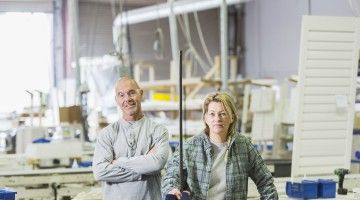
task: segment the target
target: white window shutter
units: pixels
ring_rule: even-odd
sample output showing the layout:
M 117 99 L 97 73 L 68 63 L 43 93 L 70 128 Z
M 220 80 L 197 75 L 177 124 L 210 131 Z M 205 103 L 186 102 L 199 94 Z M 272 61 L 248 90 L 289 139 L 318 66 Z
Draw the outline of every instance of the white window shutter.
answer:
M 350 168 L 355 97 L 357 69 L 358 69 L 360 29 L 360 18 L 350 17 L 304 16 L 302 20 L 302 27 L 300 47 L 299 72 L 299 98 L 297 110 L 297 115 L 295 119 L 295 128 L 292 161 L 292 177 L 297 177 L 305 175 L 310 175 L 333 174 L 335 168 Z

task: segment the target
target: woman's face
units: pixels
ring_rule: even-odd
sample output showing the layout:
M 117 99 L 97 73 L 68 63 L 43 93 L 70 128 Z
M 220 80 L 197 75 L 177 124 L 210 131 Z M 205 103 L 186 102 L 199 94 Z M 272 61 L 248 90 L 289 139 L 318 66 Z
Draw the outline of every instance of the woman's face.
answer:
M 231 123 L 232 123 L 232 117 L 226 111 L 222 103 L 220 102 L 210 102 L 208 106 L 208 110 L 206 114 L 205 115 L 205 121 L 206 123 L 209 127 L 210 134 L 227 134 L 229 128 Z

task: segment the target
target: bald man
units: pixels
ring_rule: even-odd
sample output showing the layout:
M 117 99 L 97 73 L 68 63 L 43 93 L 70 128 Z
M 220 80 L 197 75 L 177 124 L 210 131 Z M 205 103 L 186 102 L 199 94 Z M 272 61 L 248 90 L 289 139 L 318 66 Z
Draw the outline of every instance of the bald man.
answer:
M 139 87 L 135 80 L 125 77 L 118 80 L 115 87 L 115 98 L 117 105 L 122 109 L 122 118 L 102 130 L 98 137 L 94 152 L 93 165 L 93 171 L 95 179 L 103 182 L 103 194 L 104 200 L 114 200 L 118 199 L 127 200 L 157 200 L 161 199 L 161 178 L 160 171 L 164 166 L 168 158 L 169 148 L 168 141 L 169 137 L 167 129 L 161 125 L 144 116 L 141 107 L 141 100 L 143 96 L 143 92 Z

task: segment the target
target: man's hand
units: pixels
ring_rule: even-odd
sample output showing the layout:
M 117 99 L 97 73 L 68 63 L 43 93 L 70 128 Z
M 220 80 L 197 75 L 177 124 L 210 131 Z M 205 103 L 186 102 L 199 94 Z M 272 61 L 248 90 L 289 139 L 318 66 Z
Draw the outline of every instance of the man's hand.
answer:
M 156 152 L 155 147 L 153 147 L 146 153 L 149 154 L 155 154 Z

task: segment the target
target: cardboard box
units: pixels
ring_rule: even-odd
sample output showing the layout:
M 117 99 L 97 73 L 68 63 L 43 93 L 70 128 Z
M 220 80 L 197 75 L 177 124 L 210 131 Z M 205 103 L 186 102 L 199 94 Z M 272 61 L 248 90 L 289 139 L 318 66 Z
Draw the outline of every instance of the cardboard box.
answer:
M 60 107 L 59 109 L 59 113 L 60 123 L 66 122 L 71 123 L 80 123 L 81 121 L 81 107 L 79 106 L 71 106 L 69 107 Z
M 355 112 L 354 119 L 354 129 L 360 129 L 360 112 Z

